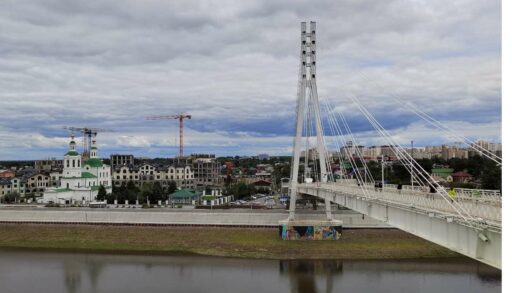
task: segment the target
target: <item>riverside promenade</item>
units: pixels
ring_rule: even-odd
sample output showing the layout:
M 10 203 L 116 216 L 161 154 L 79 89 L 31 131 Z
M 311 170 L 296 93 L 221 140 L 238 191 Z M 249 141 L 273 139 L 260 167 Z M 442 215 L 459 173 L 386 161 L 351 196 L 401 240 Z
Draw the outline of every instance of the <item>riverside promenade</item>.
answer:
M 144 209 L 118 209 L 68 208 L 16 207 L 2 205 L 0 209 L 0 223 L 7 223 L 74 224 L 149 225 L 192 226 L 225 226 L 240 227 L 244 226 L 261 227 L 277 227 L 280 220 L 285 220 L 288 216 L 288 212 L 282 209 L 268 210 L 235 209 L 227 210 L 185 210 L 160 208 Z M 378 221 L 349 210 L 333 211 L 333 219 L 343 221 L 343 228 L 391 228 L 390 226 Z M 306 210 L 297 214 L 297 220 L 320 220 L 325 219 L 325 213 L 321 211 L 314 211 Z

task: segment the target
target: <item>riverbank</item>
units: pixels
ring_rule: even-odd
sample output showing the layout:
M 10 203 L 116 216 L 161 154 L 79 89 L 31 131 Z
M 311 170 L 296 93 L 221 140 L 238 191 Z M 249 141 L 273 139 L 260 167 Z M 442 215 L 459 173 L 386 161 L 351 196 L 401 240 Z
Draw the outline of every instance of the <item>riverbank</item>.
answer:
M 388 259 L 411 258 L 455 257 L 460 255 L 440 246 L 396 229 L 360 229 L 344 230 L 340 241 L 283 241 L 278 236 L 277 228 L 176 227 L 118 226 L 7 224 L 0 224 L 0 248 L 19 249 L 43 249 L 65 251 L 84 251 L 111 253 L 157 254 L 191 254 L 232 257 L 279 259 Z

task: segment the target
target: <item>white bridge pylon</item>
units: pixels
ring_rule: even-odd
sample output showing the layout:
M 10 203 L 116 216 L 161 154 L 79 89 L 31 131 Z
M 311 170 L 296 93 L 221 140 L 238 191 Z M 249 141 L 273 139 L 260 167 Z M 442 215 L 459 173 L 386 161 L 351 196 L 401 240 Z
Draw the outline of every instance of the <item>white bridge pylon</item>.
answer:
M 289 220 L 295 220 L 295 210 L 296 206 L 298 178 L 303 137 L 304 127 L 304 123 L 307 122 L 306 130 L 310 131 L 310 120 L 312 113 L 314 116 L 314 123 L 316 135 L 316 150 L 318 154 L 320 173 L 319 180 L 323 183 L 327 182 L 328 176 L 327 170 L 329 167 L 326 161 L 326 151 L 320 113 L 320 108 L 316 82 L 316 22 L 310 22 L 308 27 L 307 22 L 301 22 L 301 38 L 300 65 L 298 86 L 296 116 L 296 127 L 293 151 L 293 157 L 291 174 L 290 195 Z M 309 150 L 306 146 L 305 153 L 305 176 L 304 180 L 308 180 L 308 154 Z M 325 203 L 327 219 L 332 220 L 330 201 Z M 306 137 L 309 145 L 309 133 L 306 133 Z M 303 116 L 307 117 L 306 122 Z

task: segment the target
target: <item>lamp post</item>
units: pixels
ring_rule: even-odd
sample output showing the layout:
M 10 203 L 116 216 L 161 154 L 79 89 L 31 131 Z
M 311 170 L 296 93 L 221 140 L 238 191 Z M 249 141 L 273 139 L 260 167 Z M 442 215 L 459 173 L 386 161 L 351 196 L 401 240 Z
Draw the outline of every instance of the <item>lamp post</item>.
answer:
M 381 179 L 382 187 L 384 187 L 384 156 L 382 156 L 381 159 Z
M 413 157 L 413 140 L 411 140 L 411 187 L 413 191 L 414 189 L 414 177 L 413 162 L 414 158 Z

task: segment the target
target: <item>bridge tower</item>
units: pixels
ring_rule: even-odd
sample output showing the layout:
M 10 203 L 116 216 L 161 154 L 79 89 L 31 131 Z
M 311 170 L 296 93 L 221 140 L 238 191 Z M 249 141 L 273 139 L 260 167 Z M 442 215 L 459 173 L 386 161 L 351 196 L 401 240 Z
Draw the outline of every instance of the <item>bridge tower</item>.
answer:
M 293 157 L 292 161 L 290 191 L 289 221 L 295 220 L 295 213 L 297 194 L 297 187 L 299 180 L 299 169 L 302 146 L 304 126 L 304 115 L 309 120 L 313 115 L 314 128 L 316 135 L 316 152 L 318 155 L 320 174 L 317 180 L 323 183 L 327 182 L 328 178 L 328 166 L 326 162 L 326 151 L 320 114 L 320 108 L 316 80 L 316 22 L 311 21 L 308 26 L 306 22 L 301 23 L 300 67 L 299 72 L 296 114 L 296 126 L 295 137 L 293 147 Z M 307 181 L 309 176 L 308 157 L 309 149 L 309 134 L 306 133 L 305 166 L 305 173 L 304 180 Z M 325 203 L 327 220 L 332 220 L 330 201 Z M 307 124 L 306 128 L 309 128 L 310 123 L 306 120 Z

